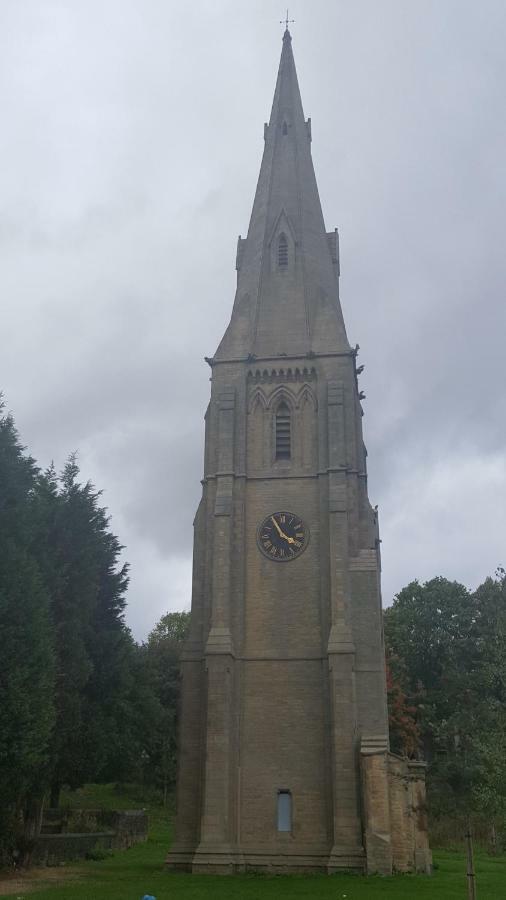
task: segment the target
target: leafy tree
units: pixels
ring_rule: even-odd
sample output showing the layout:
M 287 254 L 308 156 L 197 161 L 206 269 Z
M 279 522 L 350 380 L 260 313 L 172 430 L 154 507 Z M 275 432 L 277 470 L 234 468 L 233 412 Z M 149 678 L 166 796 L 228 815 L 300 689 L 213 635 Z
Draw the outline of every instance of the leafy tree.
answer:
M 403 661 L 402 686 L 409 697 L 417 697 L 417 711 L 426 756 L 433 758 L 436 745 L 445 740 L 444 733 L 451 722 L 450 733 L 458 725 L 455 716 L 456 710 L 461 708 L 462 677 L 473 665 L 474 651 L 470 630 L 473 615 L 471 593 L 462 585 L 439 577 L 421 585 L 416 581 L 411 583 L 397 595 L 392 606 L 385 611 L 385 638 L 388 653 Z
M 190 612 L 187 611 L 166 613 L 162 616 L 150 633 L 148 639 L 148 645 L 152 646 L 159 646 L 163 645 L 166 648 L 170 647 L 175 649 L 178 657 L 182 646 L 188 635 L 190 620 Z
M 409 701 L 403 689 L 399 671 L 401 664 L 398 659 L 391 657 L 386 664 L 387 689 L 390 741 L 390 745 L 393 752 L 413 758 L 417 756 L 420 743 L 420 734 L 416 719 L 416 706 Z
M 388 651 L 403 661 L 401 685 L 415 705 L 426 757 L 430 763 L 428 785 L 433 811 L 442 814 L 450 810 L 474 810 L 502 812 L 505 796 L 506 766 L 496 748 L 504 746 L 506 699 L 506 593 L 504 572 L 500 570 L 494 579 L 488 579 L 473 594 L 458 583 L 436 578 L 422 585 L 415 581 L 401 591 L 385 614 L 385 634 Z
M 477 808 L 485 814 L 506 821 L 506 574 L 503 568 L 499 568 L 494 578 L 488 578 L 475 592 L 473 596 L 475 613 L 472 634 L 476 644 L 476 654 L 479 664 L 471 687 L 477 708 L 472 719 L 474 723 L 473 748 L 476 757 L 477 775 L 473 784 L 473 799 Z
M 177 748 L 177 718 L 180 690 L 179 668 L 181 651 L 189 630 L 190 612 L 174 612 L 165 614 L 159 621 L 149 635 L 147 643 L 142 649 L 152 694 L 151 710 L 152 714 L 151 727 L 145 736 L 144 755 L 151 774 L 163 790 L 164 802 L 166 804 L 168 791 L 175 783 Z

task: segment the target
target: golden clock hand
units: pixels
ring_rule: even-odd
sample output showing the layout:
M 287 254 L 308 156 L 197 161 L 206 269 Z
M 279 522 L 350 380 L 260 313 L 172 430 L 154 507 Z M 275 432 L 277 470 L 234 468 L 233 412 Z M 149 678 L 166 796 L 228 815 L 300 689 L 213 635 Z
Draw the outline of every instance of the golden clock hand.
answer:
M 271 516 L 271 520 L 273 523 L 280 536 L 284 538 L 285 536 L 283 532 L 274 517 L 275 516 Z
M 289 543 L 291 544 L 295 543 L 295 540 L 284 533 L 273 516 L 271 516 L 271 519 L 277 530 L 280 536 Z

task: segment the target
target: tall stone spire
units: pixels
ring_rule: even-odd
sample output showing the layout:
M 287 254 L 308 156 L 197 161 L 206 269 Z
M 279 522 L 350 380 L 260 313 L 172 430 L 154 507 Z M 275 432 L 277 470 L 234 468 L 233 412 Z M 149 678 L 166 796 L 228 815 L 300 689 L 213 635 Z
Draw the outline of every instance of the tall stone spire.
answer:
M 310 152 L 310 125 L 304 119 L 289 34 L 287 29 L 248 235 L 238 246 L 238 289 L 230 324 L 211 365 L 211 393 L 207 412 L 202 496 L 195 519 L 191 630 L 183 651 L 176 837 L 167 860 L 172 869 L 214 873 L 334 871 L 380 872 L 429 870 L 430 858 L 425 821 L 424 765 L 389 754 L 387 703 L 381 605 L 378 518 L 369 501 L 356 352 L 348 346 L 338 296 L 337 234 L 326 235 Z
M 339 254 L 337 231 L 326 233 L 311 155 L 311 120 L 305 120 L 294 61 L 290 31 L 286 28 L 269 124 L 265 126 L 265 145 L 247 238 L 238 240 L 237 258 L 238 284 L 231 320 L 216 354 L 216 360 L 243 358 L 251 354 L 257 357 L 298 356 L 313 353 L 345 352 L 349 350 L 338 294 Z

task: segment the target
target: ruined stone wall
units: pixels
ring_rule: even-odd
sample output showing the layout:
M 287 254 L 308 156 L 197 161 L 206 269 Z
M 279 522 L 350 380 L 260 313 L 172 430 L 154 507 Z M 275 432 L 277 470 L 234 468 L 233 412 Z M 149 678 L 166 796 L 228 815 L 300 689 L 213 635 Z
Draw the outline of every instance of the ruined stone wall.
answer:
M 394 872 L 416 872 L 430 874 L 432 866 L 432 859 L 429 846 L 425 786 L 425 764 L 398 756 L 374 744 L 374 739 L 366 739 L 362 741 L 361 760 L 365 845 L 368 873 L 390 874 Z

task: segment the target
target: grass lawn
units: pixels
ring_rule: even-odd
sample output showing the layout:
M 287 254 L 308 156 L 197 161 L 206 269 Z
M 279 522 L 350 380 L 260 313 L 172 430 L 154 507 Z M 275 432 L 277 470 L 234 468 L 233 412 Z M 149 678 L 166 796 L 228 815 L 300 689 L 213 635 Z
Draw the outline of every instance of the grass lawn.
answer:
M 159 807 L 150 808 L 153 824 L 149 841 L 102 861 L 70 864 L 68 868 L 74 879 L 65 884 L 66 867 L 61 869 L 62 879 L 61 883 L 23 893 L 23 888 L 9 894 L 2 893 L 2 898 L 32 898 L 40 900 L 141 900 L 144 894 L 152 894 L 159 900 L 265 900 L 269 898 L 310 898 L 328 900 L 372 900 L 376 898 L 403 898 L 407 900 L 426 898 L 433 900 L 467 900 L 465 859 L 461 853 L 440 852 L 435 854 L 436 870 L 433 877 L 416 876 L 378 877 L 366 878 L 351 875 L 275 876 L 247 875 L 231 877 L 181 875 L 164 871 L 163 862 L 170 839 L 170 830 Z M 479 900 L 506 900 L 506 858 L 493 858 L 477 855 L 477 893 Z M 92 807 L 99 805 L 132 808 L 132 797 L 105 796 L 106 788 L 101 788 L 101 800 L 94 791 L 79 798 L 79 805 Z

